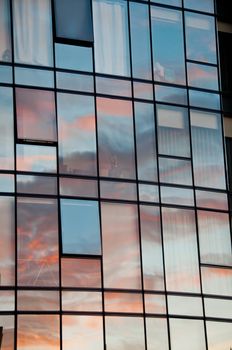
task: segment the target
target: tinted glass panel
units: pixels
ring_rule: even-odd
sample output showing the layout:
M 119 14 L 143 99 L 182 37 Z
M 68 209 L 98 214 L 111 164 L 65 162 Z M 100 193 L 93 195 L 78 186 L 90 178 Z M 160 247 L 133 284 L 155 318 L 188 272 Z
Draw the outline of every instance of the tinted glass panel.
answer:
M 15 83 L 21 85 L 26 85 L 40 87 L 54 88 L 54 75 L 53 71 L 49 70 L 36 69 L 19 67 L 15 67 Z
M 1 35 L 0 40 L 0 61 L 7 61 L 5 62 L 11 61 L 11 33 L 10 12 L 10 1 L 8 0 L 1 0 L 0 3 L 0 31 Z
M 168 86 L 156 85 L 155 86 L 155 99 L 160 102 L 166 102 L 170 103 L 183 105 L 187 105 L 187 90 L 183 88 L 176 88 Z
M 84 47 L 80 46 L 68 45 L 60 44 L 56 43 L 55 46 L 56 63 L 56 67 L 61 68 L 73 70 L 78 70 L 90 72 L 93 70 L 92 53 L 92 48 Z
M 214 0 L 205 0 L 201 1 L 191 0 L 184 0 L 184 6 L 187 8 L 196 10 L 204 12 L 208 12 L 213 13 L 214 11 Z
M 189 86 L 194 87 L 207 89 L 212 90 L 218 90 L 218 75 L 217 68 L 212 66 L 203 65 L 192 63 L 187 63 L 188 75 L 188 82 Z
M 13 3 L 13 13 L 14 35 L 14 49 L 15 61 L 18 63 L 22 63 L 45 66 L 53 66 L 52 22 L 51 5 L 50 0 L 42 0 L 38 1 L 34 0 L 29 1 L 25 0 L 15 0 Z

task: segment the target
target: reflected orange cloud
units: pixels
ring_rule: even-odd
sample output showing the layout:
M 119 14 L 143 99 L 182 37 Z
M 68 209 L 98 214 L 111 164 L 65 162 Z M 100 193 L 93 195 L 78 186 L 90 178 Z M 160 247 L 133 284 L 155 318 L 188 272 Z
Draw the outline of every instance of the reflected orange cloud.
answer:
M 56 160 L 55 157 L 55 153 L 54 156 L 50 155 L 43 154 L 39 155 L 23 156 L 17 155 L 17 169 L 23 171 L 33 171 L 36 164 L 43 164 L 41 165 L 48 164 L 52 164 L 51 168 L 53 168 Z
M 69 121 L 66 120 L 65 117 L 60 117 L 59 134 L 59 140 L 63 140 L 62 141 L 66 140 L 70 141 L 70 138 L 75 138 L 79 132 L 84 132 L 86 133 L 91 132 L 95 132 L 95 119 L 94 115 L 88 114 L 90 115 L 84 115 L 80 117 L 78 116 L 75 118 Z
M 98 96 L 97 101 L 97 107 L 98 115 L 105 115 L 117 117 L 131 117 L 132 115 L 132 102 L 130 101 L 126 101 L 114 99 L 100 98 Z

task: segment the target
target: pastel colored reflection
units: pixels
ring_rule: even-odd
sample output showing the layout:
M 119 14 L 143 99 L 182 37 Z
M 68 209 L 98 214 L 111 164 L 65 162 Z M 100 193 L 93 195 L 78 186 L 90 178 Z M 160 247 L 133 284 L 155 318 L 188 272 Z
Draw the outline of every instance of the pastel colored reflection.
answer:
M 165 318 L 148 318 L 147 316 L 146 320 L 146 324 L 147 344 L 147 349 L 150 350 L 161 350 L 159 349 L 165 350 L 169 350 L 168 334 L 167 327 L 167 319 Z
M 17 215 L 18 255 L 18 284 L 26 286 L 57 286 L 59 283 L 58 247 L 58 214 L 57 203 L 56 199 L 22 198 L 19 197 L 17 201 Z
M 216 67 L 192 63 L 187 63 L 188 79 L 188 84 L 189 86 L 194 87 L 205 89 L 214 90 L 218 90 L 218 72 Z
M 140 208 L 140 218 L 141 232 L 142 250 L 143 272 L 144 286 L 145 290 L 163 290 L 164 288 L 163 262 L 162 245 L 160 223 L 160 210 L 158 207 L 141 205 Z
M 144 337 L 144 323 L 142 318 L 132 317 L 112 317 L 108 316 L 105 318 L 106 336 L 106 342 L 108 350 L 121 350 L 128 349 L 141 350 L 145 350 Z
M 206 0 L 202 1 L 190 0 L 184 0 L 184 6 L 187 8 L 204 12 L 207 12 L 214 13 L 214 0 Z
M 18 315 L 17 343 L 17 350 L 60 350 L 59 319 L 59 315 Z
M 185 350 L 186 348 L 189 350 L 206 350 L 205 335 L 204 329 L 204 325 L 203 321 L 199 320 L 174 319 L 170 319 L 170 324 L 171 346 L 171 350 Z
M 180 296 L 168 295 L 168 308 L 169 314 L 175 315 L 190 316 L 196 317 L 197 316 L 203 317 L 203 309 L 202 300 L 200 297 Z
M 105 311 L 107 312 L 128 313 L 143 313 L 142 294 L 134 293 L 121 293 L 105 292 L 104 295 L 104 299 Z
M 62 240 L 62 252 L 65 254 L 79 254 L 100 255 L 101 253 L 100 229 L 98 201 L 77 200 L 65 199 L 61 199 L 61 218 Z
M 22 171 L 42 172 L 46 172 L 55 173 L 57 168 L 56 163 L 56 147 L 24 144 L 17 144 L 16 152 L 17 154 L 17 170 Z
M 0 311 L 14 311 L 15 307 L 15 298 L 14 291 L 10 290 L 0 290 Z M 1 323 L 0 326 L 1 328 Z
M 138 218 L 137 206 L 132 204 L 126 204 L 106 203 L 102 202 L 101 206 L 102 224 L 103 255 L 104 286 L 107 288 L 134 289 L 141 289 L 141 284 L 140 258 L 139 243 Z
M 72 70 L 77 70 L 90 72 L 93 70 L 92 53 L 92 48 L 74 45 L 68 45 L 57 43 L 55 43 L 56 66 L 58 68 L 60 68 Z
M 98 195 L 98 185 L 96 180 L 91 180 L 74 178 L 64 177 L 60 177 L 60 182 L 59 180 L 60 186 L 60 195 L 62 195 L 72 197 L 78 197 L 76 196 L 85 197 L 97 197 Z
M 132 105 L 131 101 L 101 98 L 97 98 L 98 135 L 99 164 L 100 176 L 103 176 L 117 178 L 123 178 L 134 179 L 135 177 L 134 141 L 133 122 Z
M 102 312 L 102 294 L 101 292 L 89 291 L 62 291 L 62 309 L 63 311 L 78 312 Z
M 131 82 L 128 80 L 111 79 L 107 77 L 108 78 L 100 77 L 96 77 L 96 92 L 99 94 L 103 94 L 115 96 L 131 97 L 132 96 L 131 87 Z
M 60 306 L 59 301 L 59 292 L 57 291 L 43 290 L 18 290 L 17 295 L 17 306 L 18 310 L 23 311 L 58 311 Z
M 207 321 L 206 324 L 207 329 L 208 349 L 211 350 L 220 350 L 229 349 L 231 348 L 232 338 L 232 323 L 220 322 L 211 322 Z
M 17 191 L 18 193 L 39 194 L 56 195 L 57 191 L 57 179 L 54 177 L 43 176 L 23 175 L 17 175 Z
M 228 210 L 228 200 L 227 195 L 226 193 L 205 191 L 201 190 L 196 190 L 196 198 L 197 206 L 200 207 L 205 208 L 209 208 L 221 210 Z
M 126 200 L 136 201 L 137 199 L 137 191 L 136 184 L 134 183 L 110 181 L 100 181 L 100 188 L 101 198 L 115 199 Z
M 0 192 L 14 192 L 14 175 L 10 174 L 0 174 Z
M 14 227 L 15 223 L 14 212 L 14 197 L 0 197 L 0 221 L 1 233 L 0 256 L 0 268 L 1 272 L 0 276 L 1 278 L 0 282 L 2 286 L 7 285 L 13 286 L 15 282 L 15 240 Z
M 14 128 L 13 105 L 13 99 L 12 88 L 0 87 L 0 128 L 2 132 L 0 140 L 0 168 L 3 170 L 14 170 Z
M 10 10 L 10 1 L 8 0 L 1 0 L 0 3 L 0 61 L 4 61 L 7 62 L 11 61 L 12 57 L 11 48 L 11 31 Z
M 34 68 L 15 67 L 14 69 L 15 75 L 15 84 L 31 86 L 50 88 L 54 88 L 54 72 L 51 70 L 38 69 Z
M 102 317 L 98 316 L 72 316 L 66 315 L 62 317 L 62 340 L 63 350 L 75 350 L 79 348 L 83 350 L 92 350 L 94 346 L 95 350 L 104 350 L 103 333 L 103 322 Z
M 164 295 L 162 294 L 150 294 L 146 293 L 145 296 L 145 312 L 148 314 L 166 314 L 167 310 L 166 309 L 166 300 Z
M 175 87 L 159 85 L 156 84 L 155 87 L 155 99 L 159 102 L 164 102 L 178 104 L 183 105 L 187 105 L 187 90 L 183 88 L 179 88 Z
M 3 327 L 3 333 L 2 337 L 1 350 L 14 350 L 14 331 L 15 333 L 14 324 L 14 316 L 2 315 L 0 315 L 0 327 Z
M 25 139 L 41 141 L 57 141 L 56 128 L 55 101 L 54 92 L 41 90 L 30 89 L 16 88 L 16 102 L 17 124 L 17 130 L 18 138 Z
M 202 276 L 202 281 L 203 293 L 207 294 L 216 295 L 227 296 L 231 297 L 232 293 L 232 269 L 227 268 L 211 267 L 202 266 L 201 268 Z
M 89 92 L 93 92 L 94 88 L 93 79 L 93 77 L 88 75 L 73 73 L 61 72 L 57 71 L 56 74 L 56 78 L 57 88 L 59 89 L 75 91 Z
M 96 140 L 94 98 L 91 96 L 76 95 L 72 94 L 58 93 L 57 97 L 58 119 L 59 158 L 59 169 L 61 173 L 66 173 L 82 175 L 97 175 L 96 154 Z
M 232 300 L 225 299 L 209 298 L 204 298 L 205 311 L 206 317 L 211 317 L 221 319 L 232 319 Z
M 163 182 L 169 184 L 179 184 L 191 186 L 192 184 L 192 176 L 191 161 L 189 160 L 172 159 L 164 158 L 160 157 L 159 160 L 160 182 Z
M 196 231 L 195 215 L 194 211 L 181 209 L 162 208 L 163 233 L 164 245 L 164 250 L 166 273 L 166 278 L 167 288 L 169 291 L 192 292 L 199 293 L 200 291 L 199 268 Z
M 75 287 L 96 288 L 101 288 L 101 263 L 100 259 L 79 259 L 61 258 L 62 286 L 65 287 Z
M 161 189 L 161 202 L 165 204 L 171 204 L 187 206 L 192 206 L 194 205 L 194 201 L 193 190 L 184 188 L 171 187 L 167 187 L 163 186 L 159 189 Z

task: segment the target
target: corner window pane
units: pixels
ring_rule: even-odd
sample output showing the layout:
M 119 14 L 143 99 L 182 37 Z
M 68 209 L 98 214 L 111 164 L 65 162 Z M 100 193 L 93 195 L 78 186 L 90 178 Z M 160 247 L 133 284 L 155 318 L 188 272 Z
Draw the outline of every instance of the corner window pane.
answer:
M 4 61 L 7 62 L 11 61 L 12 57 L 11 48 L 11 31 L 10 10 L 10 1 L 8 0 L 0 0 L 0 31 L 1 35 L 0 46 L 0 61 Z
M 93 40 L 92 15 L 91 17 L 91 4 L 90 0 L 64 0 L 55 0 L 54 3 L 55 14 L 56 34 L 57 38 L 65 39 L 82 41 L 87 42 L 92 42 Z
M 18 63 L 22 63 L 34 65 L 49 66 L 53 66 L 53 57 L 52 26 L 52 17 L 50 0 L 15 0 L 13 3 L 13 13 L 14 35 L 14 49 L 15 61 Z
M 54 92 L 50 91 L 38 90 L 30 89 L 16 88 L 16 100 L 17 122 L 17 126 L 18 138 L 31 140 L 38 141 L 57 141 L 56 130 L 55 102 Z
M 101 254 L 100 230 L 98 202 L 94 201 L 81 200 L 61 199 L 61 214 L 62 236 L 62 250 L 63 254 L 82 254 L 97 255 Z
M 94 30 L 95 52 L 95 56 L 96 72 L 101 73 L 126 76 L 130 76 L 130 61 L 129 48 L 128 25 L 128 21 L 127 2 L 122 0 L 109 1 L 105 0 L 93 0 L 93 16 Z

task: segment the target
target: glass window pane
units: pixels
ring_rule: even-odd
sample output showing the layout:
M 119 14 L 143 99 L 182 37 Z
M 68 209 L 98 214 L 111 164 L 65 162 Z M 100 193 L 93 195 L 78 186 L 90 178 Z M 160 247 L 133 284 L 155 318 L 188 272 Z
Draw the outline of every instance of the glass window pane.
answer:
M 204 298 L 205 311 L 206 317 L 229 319 L 232 319 L 232 300 L 221 299 L 211 298 Z M 232 332 L 232 327 L 231 330 Z
M 207 321 L 206 324 L 207 329 L 208 349 L 211 350 L 222 350 L 227 349 L 229 350 L 231 347 L 231 345 L 232 323 L 220 322 L 211 322 Z
M 61 258 L 61 271 L 62 287 L 68 287 L 100 288 L 101 286 L 101 261 L 98 259 L 79 259 Z
M 14 170 L 14 127 L 13 104 L 13 96 L 11 88 L 0 87 L 0 128 L 1 132 L 0 145 L 0 168 L 6 170 Z
M 148 181 L 157 181 L 157 173 L 156 144 L 155 129 L 154 108 L 152 104 L 148 104 L 136 102 L 134 105 L 135 121 L 136 135 L 137 157 L 138 176 L 139 180 Z
M 64 177 L 60 177 L 60 182 L 59 180 L 60 186 L 60 195 L 64 196 L 75 197 L 94 197 L 94 198 L 98 197 L 98 184 L 96 180 L 90 180 L 74 178 Z
M 134 317 L 113 317 L 107 316 L 106 318 L 105 316 L 106 337 L 107 350 L 121 350 L 128 349 L 141 350 L 145 350 L 144 329 L 144 323 L 142 318 Z
M 192 184 L 192 176 L 191 161 L 178 159 L 162 158 L 160 156 L 159 161 L 159 166 L 160 182 L 171 184 L 189 185 L 190 187 Z
M 189 90 L 189 93 L 190 105 L 196 107 L 208 108 L 211 109 L 220 110 L 220 98 L 219 94 L 216 94 L 199 91 L 193 90 Z
M 170 86 L 155 85 L 155 99 L 160 102 L 165 102 L 170 103 L 183 105 L 187 105 L 187 90 L 183 88 L 170 87 Z
M 52 17 L 50 0 L 33 0 L 29 1 L 25 0 L 15 0 L 13 3 L 13 13 L 14 35 L 14 49 L 15 61 L 18 63 L 22 63 L 34 65 L 49 66 L 53 66 L 53 54 L 52 31 Z
M 54 0 L 54 6 L 56 30 L 56 37 L 66 39 L 93 42 L 92 16 L 91 15 L 91 4 L 90 0 L 77 0 L 79 1 L 71 0 L 65 0 L 65 2 L 62 0 Z
M 8 290 L 1 290 L 0 293 L 0 311 L 14 311 L 15 309 L 15 295 L 14 291 Z M 1 321 L 1 317 L 0 320 L 0 327 L 2 326 Z
M 134 293 L 121 293 L 105 292 L 104 295 L 105 311 L 108 312 L 130 313 L 143 313 L 142 294 Z
M 131 92 L 131 83 L 129 80 L 125 80 L 113 79 L 101 77 L 96 77 L 96 92 L 99 94 L 103 94 L 115 96 L 131 97 L 132 93 Z
M 130 61 L 129 48 L 128 25 L 127 3 L 122 0 L 109 1 L 105 0 L 93 0 L 93 16 L 94 30 L 95 52 L 95 60 L 96 72 L 101 73 L 117 75 L 130 76 Z
M 153 61 L 154 63 L 154 80 L 179 84 L 185 84 L 186 80 L 185 71 L 184 44 L 183 35 L 183 25 L 181 12 L 173 10 L 152 6 L 151 10 L 152 24 Z
M 187 58 L 191 60 L 199 61 L 207 63 L 212 63 L 216 64 L 217 60 L 216 53 L 215 25 L 214 17 L 197 14 L 189 12 L 185 12 L 186 41 L 187 51 Z
M 194 206 L 194 201 L 193 190 L 184 188 L 183 188 L 163 186 L 161 188 L 161 202 L 167 204 L 172 204 L 188 206 Z
M 100 176 L 103 176 L 117 178 L 123 178 L 134 179 L 135 177 L 134 140 L 132 105 L 131 101 L 126 101 L 113 99 L 99 98 L 97 100 L 98 124 L 98 140 L 99 158 Z
M 50 70 L 38 69 L 27 68 L 21 67 L 15 67 L 15 83 L 21 85 L 26 85 L 40 87 L 54 88 L 54 72 Z
M 139 99 L 149 100 L 153 100 L 153 88 L 152 84 L 150 84 L 133 81 L 134 94 L 134 98 Z
M 93 92 L 94 88 L 93 77 L 89 75 L 79 74 L 72 72 L 73 73 L 61 72 L 57 71 L 56 74 L 57 89 L 76 91 L 87 92 Z
M 99 216 L 98 203 L 97 201 L 77 200 L 65 199 L 61 199 L 61 217 L 62 239 L 62 250 L 63 254 L 80 254 L 101 255 L 100 229 Z
M 101 198 L 115 199 L 136 201 L 137 199 L 137 188 L 135 183 L 122 182 L 107 181 L 100 181 L 100 186 Z
M 181 0 L 155 0 L 154 2 L 161 4 L 165 4 L 175 6 L 181 7 L 182 6 L 181 4 Z
M 199 270 L 198 254 L 196 232 L 195 215 L 194 211 L 190 210 L 166 208 L 162 208 L 163 231 L 165 264 L 166 268 L 166 277 L 167 289 L 170 291 L 193 292 L 197 293 L 200 291 Z
M 1 350 L 14 350 L 14 342 L 15 336 L 14 331 L 15 333 L 14 326 L 14 316 L 2 315 L 0 315 L 0 326 L 3 327 L 2 341 L 1 346 Z
M 180 156 L 189 157 L 190 155 L 189 129 L 188 113 L 186 108 L 163 105 L 157 105 L 157 111 L 158 133 L 158 141 L 159 153 L 162 154 L 174 156 Z
M 150 294 L 146 293 L 145 296 L 145 312 L 151 314 L 166 314 L 167 310 L 166 309 L 166 300 L 164 295 L 162 294 Z
M 198 316 L 203 317 L 203 309 L 202 300 L 200 297 L 180 296 L 168 295 L 168 307 L 169 313 L 174 315 L 193 316 Z
M 146 318 L 146 325 L 147 345 L 147 349 L 150 350 L 169 350 L 168 334 L 167 325 L 167 320 L 164 318 Z
M 149 23 L 149 7 L 144 4 L 130 2 L 130 23 L 131 39 L 132 61 L 132 73 L 134 78 L 148 79 L 152 79 L 151 64 L 150 36 Z
M 104 350 L 103 331 L 103 324 L 102 317 L 96 316 L 76 316 L 66 315 L 62 317 L 62 350 L 76 350 L 78 345 L 84 350 L 92 350 L 94 345 L 95 350 Z
M 94 105 L 94 98 L 91 96 L 87 96 L 59 93 L 57 102 L 58 114 L 58 126 L 59 148 L 59 169 L 61 173 L 68 173 L 82 175 L 96 175 L 97 171 L 96 158 L 95 112 Z
M 0 197 L 0 220 L 1 234 L 0 255 L 1 285 L 9 285 L 13 286 L 15 282 L 15 236 L 14 232 L 15 220 L 14 215 L 15 211 L 14 206 L 14 197 L 7 197 L 3 196 L 5 197 Z
M 214 13 L 214 0 L 205 0 L 201 1 L 191 0 L 184 0 L 184 6 L 187 8 L 204 12 L 207 12 Z
M 56 128 L 55 100 L 54 92 L 50 91 L 29 89 L 16 88 L 16 101 L 17 123 L 17 130 L 18 138 L 25 139 L 41 141 L 57 141 Z
M 60 343 L 59 328 L 60 328 L 58 315 L 18 315 L 17 343 L 17 350 L 35 349 L 58 350 L 60 349 Z
M 102 223 L 103 247 L 103 261 L 104 283 L 105 288 L 137 289 L 141 288 L 140 256 L 137 206 L 132 204 L 102 203 L 101 207 Z
M 37 290 L 30 291 L 32 290 L 18 290 L 17 293 L 17 306 L 18 310 L 23 311 L 58 311 L 60 306 L 59 299 L 59 291 L 53 291 L 45 290 L 41 291 Z
M 196 205 L 199 207 L 216 209 L 221 210 L 228 210 L 228 201 L 227 194 L 225 193 L 204 191 L 199 190 L 196 190 Z
M 198 211 L 198 224 L 199 236 L 201 261 L 201 263 L 220 265 L 227 265 L 232 266 L 232 254 L 231 241 L 229 221 L 229 215 L 224 213 L 220 213 L 207 211 Z
M 170 319 L 170 324 L 171 346 L 172 350 L 186 350 L 184 349 L 193 350 L 206 350 L 205 338 L 204 325 L 203 321 L 199 320 L 176 319 Z
M 188 82 L 189 86 L 194 87 L 205 89 L 214 90 L 218 90 L 218 75 L 217 68 L 213 66 L 202 65 L 193 63 L 187 63 L 188 77 Z
M 56 147 L 46 146 L 31 145 L 23 144 L 17 144 L 17 150 L 16 148 L 17 156 L 17 171 L 24 171 L 54 173 L 56 172 Z
M 76 312 L 102 312 L 102 294 L 101 292 L 85 291 L 62 291 L 62 309 L 63 311 Z
M 60 44 L 56 43 L 55 46 L 56 68 L 60 68 L 74 70 L 78 70 L 82 71 L 91 72 L 93 71 L 92 50 L 92 48 L 80 46 L 68 45 Z
M 57 179 L 54 177 L 41 176 L 25 175 L 17 175 L 17 191 L 18 193 L 39 194 L 56 195 L 57 193 Z
M 17 201 L 17 224 L 18 246 L 18 284 L 21 286 L 58 286 L 59 282 L 58 240 L 58 214 L 57 201 L 53 199 L 23 198 L 19 197 Z
M 154 203 L 155 202 L 159 202 L 159 195 L 158 186 L 146 184 L 140 183 L 139 186 L 139 200 L 143 202 L 150 202 Z
M 0 174 L 0 192 L 14 192 L 14 175 L 8 174 Z
M 202 279 L 203 293 L 208 294 L 216 295 L 227 296 L 231 297 L 232 293 L 232 269 L 226 268 L 203 267 L 201 268 L 202 272 Z
M 193 160 L 195 183 L 196 186 L 209 187 L 214 188 L 225 189 L 225 179 L 223 142 L 221 128 L 221 115 L 199 111 L 191 111 L 190 115 L 191 117 L 192 140 Z
M 12 73 L 12 67 L 10 66 L 0 65 L 0 82 L 3 83 L 8 83 L 12 84 L 13 80 Z
M 141 205 L 140 208 L 140 220 L 141 230 L 142 252 L 143 267 L 144 289 L 147 290 L 163 290 L 164 288 L 163 256 L 162 249 L 162 244 L 160 222 L 160 210 L 158 207 Z
M 0 3 L 0 31 L 1 35 L 0 39 L 0 61 L 3 61 L 8 62 L 12 60 L 11 39 L 11 31 L 10 10 L 10 1 L 8 0 L 1 0 Z

